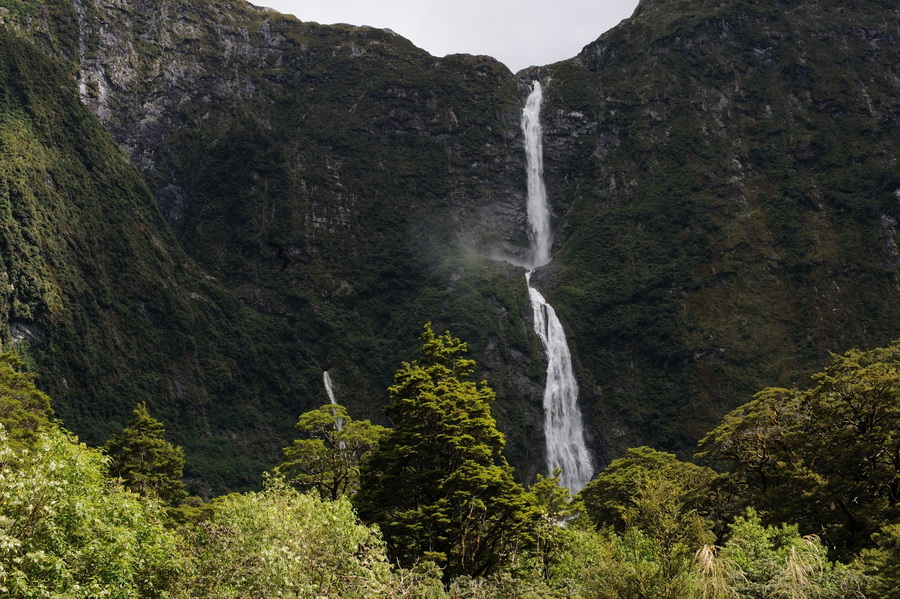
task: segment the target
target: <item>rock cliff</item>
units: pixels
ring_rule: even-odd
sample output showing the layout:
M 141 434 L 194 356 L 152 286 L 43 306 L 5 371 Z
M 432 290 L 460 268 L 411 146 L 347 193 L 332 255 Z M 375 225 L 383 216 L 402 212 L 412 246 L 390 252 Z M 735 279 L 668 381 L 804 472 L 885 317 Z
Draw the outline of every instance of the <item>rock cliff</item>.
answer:
M 163 291 L 147 318 L 159 328 L 174 318 L 196 349 L 192 363 L 151 335 L 130 341 L 137 356 L 144 342 L 157 361 L 121 361 L 109 376 L 101 343 L 81 382 L 72 386 L 61 343 L 75 355 L 79 330 L 13 310 L 7 319 L 10 339 L 27 340 L 64 414 L 99 437 L 104 419 L 123 417 L 142 398 L 177 420 L 175 405 L 197 411 L 202 430 L 176 424 L 197 474 L 216 462 L 214 446 L 226 440 L 234 455 L 251 456 L 223 484 L 274 458 L 296 414 L 325 400 L 320 371 L 330 370 L 339 398 L 356 417 L 379 418 L 391 374 L 409 354 L 424 321 L 463 337 L 499 394 L 496 412 L 510 440 L 509 455 L 526 478 L 541 468 L 542 355 L 532 331 L 523 272 L 497 258 L 517 261 L 526 247 L 524 159 L 518 119 L 531 78 L 543 81 L 546 176 L 555 225 L 554 261 L 534 276 L 569 330 L 594 452 L 601 464 L 634 443 L 684 451 L 724 413 L 764 385 L 789 385 L 819 367 L 829 351 L 883 344 L 898 335 L 898 97 L 898 8 L 889 2 L 644 0 L 631 18 L 567 61 L 514 74 L 491 58 L 462 55 L 435 58 L 387 30 L 307 23 L 235 0 L 53 0 L 44 4 L 2 0 L 9 39 L 29 38 L 69 83 L 69 93 L 92 111 L 140 173 L 172 231 L 151 235 L 187 280 L 202 281 L 197 298 L 218 297 L 219 313 L 180 311 Z M 95 313 L 96 330 L 127 330 L 145 299 L 116 287 L 103 305 L 121 305 L 125 316 Z M 104 207 L 93 219 L 106 230 L 97 247 L 114 248 L 158 218 L 144 205 L 141 223 L 117 222 Z M 90 411 L 91 377 L 102 377 L 103 414 Z M 140 275 L 161 267 L 148 258 L 121 258 Z M 77 258 L 84 285 L 95 285 L 92 258 Z M 135 373 L 148 370 L 157 378 L 132 392 Z M 76 306 L 75 277 L 58 292 Z

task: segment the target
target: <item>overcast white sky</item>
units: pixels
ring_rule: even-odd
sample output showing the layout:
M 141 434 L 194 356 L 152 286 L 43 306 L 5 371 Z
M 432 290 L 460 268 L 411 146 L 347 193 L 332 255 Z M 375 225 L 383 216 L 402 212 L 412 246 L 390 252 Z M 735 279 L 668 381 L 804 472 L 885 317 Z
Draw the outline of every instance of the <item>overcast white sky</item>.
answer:
M 303 21 L 312 21 L 324 24 L 345 23 L 391 29 L 437 57 L 452 53 L 484 54 L 492 56 L 503 62 L 514 72 L 531 65 L 545 65 L 575 56 L 586 45 L 633 13 L 637 0 L 273 0 L 250 0 L 255 4 L 293 15 Z

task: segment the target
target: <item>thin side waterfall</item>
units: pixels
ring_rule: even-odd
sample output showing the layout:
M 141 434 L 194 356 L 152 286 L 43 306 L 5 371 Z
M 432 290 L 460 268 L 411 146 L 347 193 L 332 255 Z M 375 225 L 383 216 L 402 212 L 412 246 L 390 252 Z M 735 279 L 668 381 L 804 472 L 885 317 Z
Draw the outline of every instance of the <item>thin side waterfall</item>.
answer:
M 527 208 L 531 249 L 531 263 L 525 275 L 534 318 L 534 328 L 542 343 L 548 360 L 547 373 L 543 402 L 545 417 L 546 456 L 548 469 L 551 473 L 556 468 L 562 468 L 561 484 L 575 494 L 586 485 L 593 475 L 592 461 L 584 440 L 583 422 L 578 404 L 578 386 L 572 369 L 571 358 L 562 326 L 554 310 L 537 290 L 529 284 L 533 269 L 549 263 L 552 238 L 546 192 L 543 177 L 542 132 L 539 120 L 542 91 L 540 83 L 535 81 L 522 114 L 522 127 L 525 139 L 528 180 L 527 184 L 528 196 Z
M 331 404 L 337 405 L 331 379 L 328 371 L 323 371 L 323 379 L 326 392 L 328 397 Z M 334 423 L 338 431 L 342 430 L 343 426 L 343 420 L 344 419 L 340 418 Z
M 328 371 L 323 371 L 323 379 L 326 392 L 328 397 L 331 404 L 337 404 L 334 393 L 331 379 Z

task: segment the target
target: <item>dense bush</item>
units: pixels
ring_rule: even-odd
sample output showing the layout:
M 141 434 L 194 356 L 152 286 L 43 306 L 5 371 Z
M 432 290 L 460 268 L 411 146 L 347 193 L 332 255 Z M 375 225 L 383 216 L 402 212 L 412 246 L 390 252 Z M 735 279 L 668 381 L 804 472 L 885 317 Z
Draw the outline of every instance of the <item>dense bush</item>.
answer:
M 351 598 L 502 599 L 523 598 L 642 599 L 895 598 L 900 534 L 890 491 L 894 476 L 883 460 L 866 461 L 871 447 L 893 448 L 896 346 L 834 357 L 811 390 L 768 390 L 728 417 L 706 442 L 707 455 L 742 457 L 725 476 L 646 447 L 636 448 L 601 472 L 573 501 L 557 478 L 540 476 L 526 493 L 507 478 L 507 467 L 492 465 L 503 442 L 489 414 L 490 388 L 466 380 L 472 372 L 463 343 L 447 334 L 438 337 L 426 326 L 421 357 L 402 366 L 392 391 L 397 428 L 388 433 L 372 464 L 365 457 L 361 504 L 385 523 L 405 570 L 394 564 L 379 527 L 360 523 L 349 499 L 311 489 L 304 494 L 279 477 L 269 477 L 262 491 L 221 496 L 204 505 L 198 498 L 166 509 L 153 492 L 145 496 L 130 492 L 108 470 L 108 457 L 83 445 L 57 425 L 44 423 L 25 443 L 0 430 L 0 595 L 13 597 L 120 598 Z M 827 545 L 813 532 L 835 521 L 831 510 L 818 511 L 797 480 L 819 480 L 815 493 L 845 488 L 841 476 L 858 483 L 858 502 L 875 534 L 858 536 L 863 549 L 842 562 L 834 559 L 849 552 L 848 545 Z M 869 469 L 820 471 L 833 442 L 817 450 L 807 436 L 824 432 L 842 439 L 840 464 L 873 463 Z M 848 406 L 868 406 L 879 424 L 865 434 L 847 435 L 854 413 Z M 346 413 L 328 406 L 313 412 L 323 435 Z M 771 456 L 759 463 L 749 461 L 750 447 L 764 448 Z M 740 504 L 756 501 L 767 511 L 735 511 Z M 771 499 L 792 494 L 796 500 L 775 506 Z M 796 478 L 803 464 L 819 477 Z M 768 496 L 757 477 L 780 489 Z M 403 484 L 377 486 L 384 475 Z M 342 449 L 336 436 L 331 449 Z M 443 447 L 427 445 L 437 438 Z
M 391 583 L 391 570 L 378 529 L 359 524 L 348 500 L 327 501 L 320 499 L 317 493 L 304 494 L 273 478 L 262 492 L 226 495 L 213 501 L 214 516 L 185 534 L 193 570 L 185 587 L 187 596 L 224 598 L 259 597 L 371 597 L 385 594 Z
M 78 443 L 60 428 L 50 428 L 40 435 L 32 449 L 16 451 L 5 431 L 0 428 L 0 595 L 25 598 L 52 597 L 90 598 L 104 596 L 121 598 L 166 596 L 181 574 L 184 563 L 180 556 L 176 535 L 163 526 L 164 513 L 157 503 L 143 499 L 106 479 L 104 455 Z

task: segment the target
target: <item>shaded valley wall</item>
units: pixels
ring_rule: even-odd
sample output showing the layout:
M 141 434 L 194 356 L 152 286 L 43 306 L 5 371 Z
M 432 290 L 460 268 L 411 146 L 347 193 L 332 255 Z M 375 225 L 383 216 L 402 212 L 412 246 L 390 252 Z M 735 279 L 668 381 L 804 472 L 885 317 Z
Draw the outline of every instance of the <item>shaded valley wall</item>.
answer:
M 879 2 L 643 1 L 635 15 L 570 60 L 515 75 L 491 58 L 466 56 L 432 57 L 389 31 L 308 23 L 238 2 L 143 0 L 132 2 L 55 0 L 30 16 L 30 37 L 55 56 L 69 104 L 80 96 L 138 168 L 174 234 L 146 204 L 148 189 L 133 180 L 141 222 L 132 222 L 133 207 L 102 203 L 123 194 L 107 189 L 74 190 L 64 204 L 71 211 L 91 197 L 90 226 L 109 230 L 75 234 L 96 244 L 94 254 L 60 257 L 58 269 L 80 274 L 60 284 L 72 325 L 14 310 L 6 317 L 11 337 L 56 331 L 30 346 L 67 421 L 97 442 L 142 399 L 149 400 L 185 444 L 194 473 L 214 471 L 217 485 L 235 486 L 276 459 L 298 413 L 328 401 L 320 382 L 326 369 L 354 417 L 380 418 L 392 372 L 411 354 L 424 321 L 465 339 L 499 397 L 495 410 L 509 441 L 509 456 L 526 479 L 542 467 L 541 403 L 543 368 L 521 269 L 488 259 L 502 255 L 521 259 L 525 250 L 525 155 L 518 120 L 532 78 L 544 81 L 545 167 L 555 232 L 554 261 L 532 279 L 557 309 L 570 339 L 594 452 L 601 465 L 634 443 L 685 451 L 720 415 L 766 384 L 791 384 L 821 365 L 829 350 L 881 344 L 898 335 L 898 92 L 897 7 Z M 102 339 L 121 339 L 127 350 L 97 341 L 84 356 L 76 345 L 85 330 Z M 106 271 L 93 258 L 143 243 Z M 102 300 L 81 302 L 81 289 L 110 289 Z M 25 216 L 13 215 L 14 228 L 27 229 Z M 45 221 L 58 228 L 65 218 L 54 214 Z M 135 174 L 124 166 L 117 185 Z M 97 309 L 76 318 L 83 304 Z
M 633 18 L 584 49 L 577 58 L 540 70 L 547 79 L 547 178 L 558 205 L 558 259 L 562 264 L 549 294 L 572 334 L 600 443 L 615 455 L 622 447 L 641 443 L 686 450 L 722 415 L 765 385 L 791 386 L 825 362 L 828 352 L 886 344 L 898 335 L 897 221 L 900 204 L 900 61 L 897 5 L 878 2 L 663 2 L 644 1 Z

